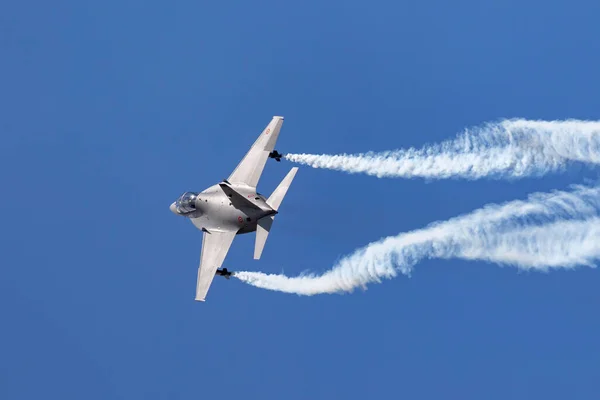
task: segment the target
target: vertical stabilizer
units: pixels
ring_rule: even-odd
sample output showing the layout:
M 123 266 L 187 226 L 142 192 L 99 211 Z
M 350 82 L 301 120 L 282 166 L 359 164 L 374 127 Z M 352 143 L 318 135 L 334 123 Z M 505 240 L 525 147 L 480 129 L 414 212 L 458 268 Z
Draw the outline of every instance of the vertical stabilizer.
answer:
M 257 224 L 256 237 L 254 255 L 254 259 L 260 259 L 262 253 L 274 219 L 274 214 L 260 219 Z M 267 204 L 275 210 L 278 210 L 293 180 L 298 169 L 299 168 L 294 166 L 274 191 L 267 201 Z

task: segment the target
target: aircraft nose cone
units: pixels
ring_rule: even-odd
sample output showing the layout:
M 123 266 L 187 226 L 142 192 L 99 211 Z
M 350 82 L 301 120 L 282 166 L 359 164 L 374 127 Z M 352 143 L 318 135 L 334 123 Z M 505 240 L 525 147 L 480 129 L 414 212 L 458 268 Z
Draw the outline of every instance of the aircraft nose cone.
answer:
M 174 201 L 170 206 L 169 209 L 170 207 L 171 212 L 176 213 L 174 214 L 178 214 L 175 203 Z

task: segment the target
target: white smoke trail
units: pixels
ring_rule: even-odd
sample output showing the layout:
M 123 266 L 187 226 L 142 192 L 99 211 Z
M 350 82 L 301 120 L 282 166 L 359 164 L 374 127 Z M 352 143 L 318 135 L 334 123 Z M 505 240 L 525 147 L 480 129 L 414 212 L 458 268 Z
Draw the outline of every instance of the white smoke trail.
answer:
M 547 194 L 540 193 L 531 195 L 526 201 L 514 201 L 499 205 L 489 205 L 472 213 L 434 224 L 422 229 L 382 239 L 367 246 L 342 259 L 330 270 L 320 275 L 311 274 L 294 277 L 256 272 L 237 272 L 234 276 L 242 281 L 261 288 L 303 295 L 347 292 L 359 287 L 366 288 L 367 283 L 380 282 L 382 278 L 393 278 L 399 272 L 409 275 L 414 265 L 421 260 L 428 258 L 483 260 L 504 265 L 511 265 L 525 269 L 546 270 L 550 268 L 572 268 L 576 266 L 592 266 L 600 257 L 600 187 L 575 186 L 572 192 L 559 191 Z
M 538 176 L 563 169 L 572 162 L 579 162 L 593 164 L 600 164 L 600 121 L 567 120 L 563 121 L 542 121 L 517 119 L 484 124 L 485 125 L 466 130 L 455 139 L 417 149 L 413 148 L 377 153 L 329 155 L 299 154 L 286 154 L 285 159 L 313 167 L 343 171 L 351 173 L 363 173 L 379 177 L 422 178 L 434 179 L 453 178 L 476 179 L 485 177 L 502 178 L 518 178 L 530 176 Z

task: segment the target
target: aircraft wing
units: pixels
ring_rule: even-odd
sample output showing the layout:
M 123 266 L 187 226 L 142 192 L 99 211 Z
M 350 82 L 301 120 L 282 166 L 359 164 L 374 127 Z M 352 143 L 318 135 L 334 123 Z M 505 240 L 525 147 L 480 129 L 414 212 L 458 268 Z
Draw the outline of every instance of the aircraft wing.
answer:
M 232 183 L 245 184 L 255 189 L 259 180 L 270 152 L 273 151 L 283 123 L 284 118 L 276 115 L 256 140 L 251 148 L 227 180 Z
M 196 296 L 195 301 L 204 301 L 210 286 L 217 270 L 222 264 L 227 254 L 233 240 L 236 235 L 236 231 L 212 231 L 210 232 L 204 231 L 197 281 Z

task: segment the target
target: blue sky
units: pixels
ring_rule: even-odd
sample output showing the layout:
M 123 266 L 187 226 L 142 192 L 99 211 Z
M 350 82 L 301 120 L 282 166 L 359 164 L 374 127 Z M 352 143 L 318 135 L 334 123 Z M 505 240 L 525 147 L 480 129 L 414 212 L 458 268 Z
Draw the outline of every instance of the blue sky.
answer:
M 286 116 L 278 147 L 282 152 L 355 152 L 417 146 L 449 138 L 465 127 L 505 117 L 599 119 L 600 30 L 598 1 L 320 2 L 69 1 L 56 2 L 28 1 L 4 3 L 0 8 L 0 133 L 0 180 L 3 184 L 0 286 L 0 398 L 9 399 L 59 398 L 63 399 L 328 398 L 595 399 L 600 391 L 599 274 L 594 268 L 533 274 L 479 262 L 428 260 L 417 265 L 412 278 L 400 277 L 352 294 L 303 297 L 260 290 L 234 280 L 215 279 L 205 305 L 193 301 L 202 233 L 167 208 L 185 190 L 201 190 L 226 177 L 273 115 Z M 598 177 L 593 170 L 574 168 L 564 174 L 513 182 L 393 180 L 301 168 L 278 216 L 261 261 L 252 260 L 253 236 L 238 237 L 225 263 L 228 268 L 295 274 L 305 270 L 323 271 L 358 246 L 494 203 L 525 197 L 530 192 L 557 189 Z M 258 189 L 268 195 L 292 165 L 269 162 Z

